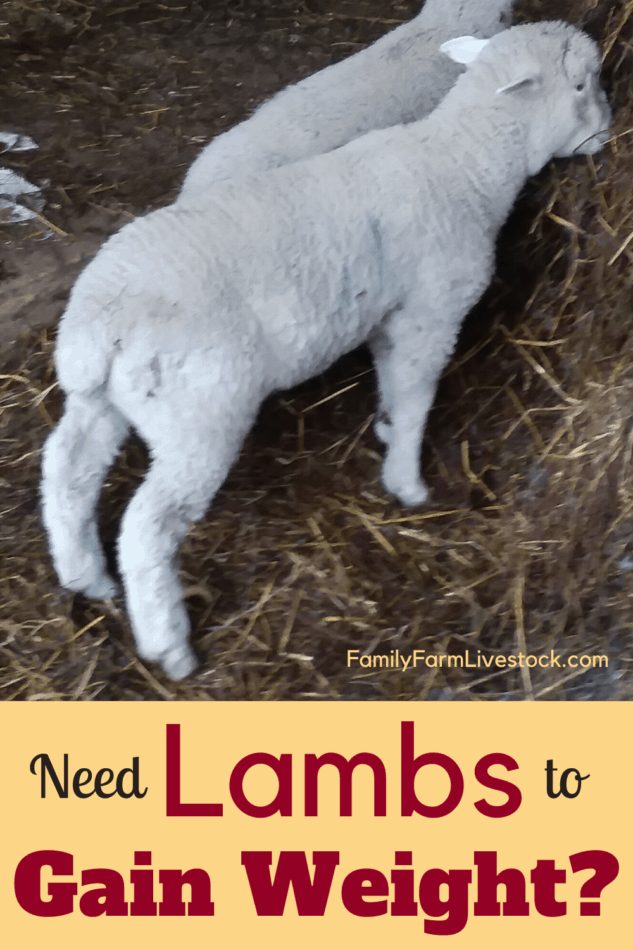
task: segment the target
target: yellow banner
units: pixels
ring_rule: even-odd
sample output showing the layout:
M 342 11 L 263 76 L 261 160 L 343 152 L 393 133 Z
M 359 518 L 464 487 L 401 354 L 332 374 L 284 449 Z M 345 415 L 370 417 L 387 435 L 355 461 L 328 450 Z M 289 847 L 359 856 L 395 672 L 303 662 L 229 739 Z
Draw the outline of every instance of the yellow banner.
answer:
M 153 948 L 170 947 L 180 940 L 191 946 L 313 948 L 358 942 L 367 950 L 412 941 L 468 948 L 510 945 L 514 948 L 617 945 L 630 941 L 629 902 L 633 890 L 631 816 L 632 762 L 628 747 L 633 725 L 633 710 L 629 704 L 370 703 L 28 704 L 0 705 L 4 751 L 1 790 L 5 826 L 0 871 L 4 942 L 26 947 L 134 947 L 149 939 Z

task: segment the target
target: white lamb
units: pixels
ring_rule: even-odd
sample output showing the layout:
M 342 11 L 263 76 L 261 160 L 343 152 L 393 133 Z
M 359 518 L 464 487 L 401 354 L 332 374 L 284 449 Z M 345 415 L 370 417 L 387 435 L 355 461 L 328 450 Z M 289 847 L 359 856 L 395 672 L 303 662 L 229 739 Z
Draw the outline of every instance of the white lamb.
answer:
M 266 102 L 247 120 L 214 139 L 200 154 L 188 171 L 178 200 L 197 200 L 197 195 L 215 181 L 280 166 L 335 149 L 370 131 L 418 120 L 429 114 L 445 96 L 464 69 L 440 53 L 441 43 L 465 34 L 488 38 L 509 25 L 515 0 L 427 0 L 418 16 L 384 36 L 371 46 L 283 90 Z
M 372 133 L 332 153 L 260 174 L 216 184 L 194 210 L 171 205 L 130 223 L 109 240 L 76 282 L 59 330 L 56 359 L 59 382 L 67 397 L 64 416 L 45 444 L 43 466 L 43 515 L 60 583 L 87 596 L 109 598 L 116 592 L 99 543 L 95 513 L 103 478 L 132 425 L 151 448 L 151 468 L 124 515 L 119 544 L 119 563 L 138 652 L 177 679 L 191 673 L 197 661 L 188 643 L 189 625 L 175 564 L 178 549 L 192 521 L 201 518 L 232 465 L 264 399 L 272 391 L 290 387 L 328 367 L 338 357 L 367 340 L 376 361 L 383 419 L 379 432 L 387 447 L 381 481 L 405 505 L 421 504 L 428 495 L 418 469 L 424 427 L 439 376 L 450 355 L 462 318 L 480 297 L 493 273 L 495 238 L 525 180 L 552 157 L 595 152 L 605 143 L 611 113 L 598 79 L 600 61 L 596 44 L 576 28 L 557 22 L 517 26 L 486 41 L 468 39 L 447 44 L 464 62 L 481 51 L 434 114 L 421 122 Z

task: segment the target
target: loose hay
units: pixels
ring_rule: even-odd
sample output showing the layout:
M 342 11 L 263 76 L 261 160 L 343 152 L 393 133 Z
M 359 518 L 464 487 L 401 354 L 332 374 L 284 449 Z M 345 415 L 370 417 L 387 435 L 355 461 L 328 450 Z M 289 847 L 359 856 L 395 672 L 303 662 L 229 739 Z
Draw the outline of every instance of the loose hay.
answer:
M 351 355 L 323 377 L 268 401 L 238 463 L 203 522 L 193 528 L 181 554 L 182 575 L 203 664 L 198 674 L 178 686 L 137 659 L 121 604 L 90 603 L 57 588 L 38 514 L 39 450 L 61 407 L 51 364 L 54 330 L 30 330 L 7 351 L 0 372 L 0 695 L 5 699 L 499 700 L 632 699 L 633 535 L 631 314 L 633 271 L 633 1 L 520 4 L 524 18 L 561 17 L 589 28 L 605 50 L 604 78 L 617 115 L 612 142 L 597 157 L 553 164 L 529 185 L 500 240 L 498 278 L 467 324 L 436 401 L 422 460 L 433 504 L 407 512 L 395 506 L 379 487 L 379 447 L 371 432 L 375 380 L 365 353 Z M 185 30 L 180 13 L 148 3 L 92 4 L 51 1 L 0 4 L 10 49 L 25 57 L 2 84 L 19 103 L 29 92 L 55 110 L 72 109 L 82 129 L 71 141 L 41 148 L 53 194 L 67 193 L 44 212 L 54 227 L 73 235 L 78 216 L 97 212 L 105 234 L 142 207 L 172 196 L 199 137 L 222 130 L 279 85 L 326 64 L 332 48 L 340 56 L 380 35 L 389 19 L 413 15 L 415 4 L 339 3 L 334 17 L 329 3 L 251 3 L 214 4 L 213 19 L 201 2 L 186 5 L 194 30 Z M 519 653 L 560 655 L 559 669 L 501 670 L 420 667 L 406 672 L 345 666 L 348 649 L 367 654 L 447 654 L 491 657 Z M 110 475 L 103 504 L 104 534 L 111 553 L 119 517 L 146 465 L 143 446 L 131 443 Z M 92 143 L 104 153 L 97 163 L 77 161 L 81 142 L 96 114 L 103 130 Z M 562 666 L 570 655 L 608 655 L 610 666 L 583 671 Z M 147 134 L 160 131 L 158 173 L 145 182 Z M 241 55 L 246 56 L 252 86 L 231 98 Z M 1 235 L 6 251 L 29 244 L 25 230 L 5 228 Z M 225 50 L 215 75 L 209 67 L 210 36 Z M 285 63 L 264 82 L 252 63 L 272 61 Z M 166 83 L 178 93 L 178 107 L 162 110 Z M 142 69 L 144 86 L 132 109 L 132 78 Z M 129 148 L 124 163 L 112 146 L 112 134 Z M 167 66 L 150 55 L 159 44 L 171 64 Z

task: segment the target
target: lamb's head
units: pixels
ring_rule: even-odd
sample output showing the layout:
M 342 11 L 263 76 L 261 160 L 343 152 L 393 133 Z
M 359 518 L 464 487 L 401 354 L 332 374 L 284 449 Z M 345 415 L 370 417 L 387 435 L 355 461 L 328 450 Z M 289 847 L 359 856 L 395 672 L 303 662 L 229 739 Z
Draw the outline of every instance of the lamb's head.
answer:
M 444 44 L 442 49 L 459 62 L 467 63 L 478 93 L 493 98 L 499 107 L 520 117 L 526 129 L 529 172 L 535 173 L 551 158 L 596 153 L 608 139 L 611 111 L 599 81 L 600 57 L 597 45 L 584 33 L 570 25 L 555 21 L 516 26 L 486 41 L 464 36 Z

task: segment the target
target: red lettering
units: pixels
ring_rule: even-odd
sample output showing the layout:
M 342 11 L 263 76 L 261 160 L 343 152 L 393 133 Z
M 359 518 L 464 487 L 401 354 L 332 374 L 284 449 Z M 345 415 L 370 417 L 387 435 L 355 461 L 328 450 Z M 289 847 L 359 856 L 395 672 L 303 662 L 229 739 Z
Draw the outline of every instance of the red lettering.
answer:
M 337 753 L 327 753 L 319 757 L 309 753 L 305 757 L 305 816 L 318 816 L 318 772 L 323 765 L 331 765 L 338 769 L 340 782 L 340 815 L 344 817 L 352 816 L 352 778 L 354 769 L 359 765 L 367 765 L 372 769 L 374 781 L 374 816 L 386 817 L 387 787 L 387 779 L 385 767 L 381 759 L 372 753 L 359 753 L 349 760 Z
M 347 910 L 357 916 L 366 918 L 379 916 L 387 914 L 388 900 L 367 900 L 367 898 L 388 897 L 389 893 L 389 884 L 386 877 L 381 872 L 371 868 L 362 868 L 348 874 L 344 880 L 342 888 L 342 902 Z
M 125 885 L 123 877 L 117 872 L 111 869 L 103 868 L 87 869 L 82 872 L 82 885 L 97 884 L 103 884 L 103 888 L 96 888 L 83 894 L 80 899 L 79 906 L 80 912 L 89 917 L 108 916 L 128 916 L 128 904 L 125 899 Z
M 181 757 L 180 724 L 166 724 L 166 816 L 186 816 L 219 817 L 223 815 L 223 804 L 191 803 L 181 803 Z
M 566 915 L 566 902 L 557 902 L 555 893 L 556 883 L 566 883 L 566 871 L 556 869 L 554 860 L 539 860 L 531 873 L 531 881 L 534 885 L 534 902 L 537 912 L 543 916 L 550 917 L 558 917 Z
M 465 928 L 468 918 L 468 888 L 472 878 L 471 872 L 466 870 L 452 870 L 446 871 L 436 868 L 428 871 L 422 876 L 419 887 L 419 901 L 423 911 L 431 917 L 440 917 L 446 914 L 446 920 L 424 920 L 424 932 L 436 935 L 455 935 Z M 440 889 L 443 884 L 448 885 L 448 897 L 445 901 L 440 898 Z
M 214 916 L 214 904 L 211 900 L 211 884 L 209 876 L 205 870 L 198 868 L 193 868 L 185 872 L 175 869 L 168 869 L 159 871 L 159 880 L 163 888 L 163 898 L 159 906 L 159 915 L 164 916 L 185 916 L 186 906 L 182 898 L 182 888 L 186 883 L 191 889 L 191 898 L 187 910 L 188 916 Z
M 526 884 L 524 876 L 518 869 L 509 868 L 497 873 L 497 851 L 474 851 L 474 861 L 478 869 L 477 884 L 478 888 L 476 901 L 473 910 L 475 916 L 500 916 L 501 906 L 497 899 L 497 889 L 500 883 L 506 886 L 506 900 L 503 905 L 503 916 L 528 916 L 530 910 L 529 905 L 526 901 Z
M 18 864 L 14 879 L 14 887 L 16 898 L 22 909 L 30 914 L 41 917 L 57 917 L 72 913 L 74 908 L 73 904 L 77 889 L 77 883 L 66 882 L 48 883 L 48 893 L 51 899 L 47 901 L 41 900 L 41 870 L 48 865 L 56 875 L 69 875 L 73 873 L 73 855 L 64 851 L 50 850 L 41 850 L 26 855 Z
M 339 851 L 314 851 L 312 857 L 314 868 L 314 880 L 311 879 L 305 851 L 281 851 L 274 878 L 271 880 L 272 851 L 243 851 L 242 856 L 255 906 L 258 916 L 282 916 L 291 883 L 299 916 L 324 916 L 335 870 L 339 862 Z
M 443 753 L 428 753 L 415 757 L 414 748 L 414 722 L 404 720 L 401 724 L 401 814 L 408 817 L 415 813 L 426 817 L 435 818 L 443 817 L 451 813 L 460 803 L 464 789 L 464 780 L 460 769 L 455 761 Z M 435 806 L 428 806 L 418 800 L 415 790 L 415 779 L 418 771 L 426 765 L 438 765 L 446 771 L 450 780 L 450 791 L 444 802 Z
M 522 793 L 517 786 L 509 782 L 494 777 L 489 774 L 489 767 L 495 765 L 501 765 L 508 771 L 513 771 L 519 768 L 517 762 L 511 757 L 503 753 L 492 753 L 481 758 L 475 766 L 475 776 L 478 782 L 485 787 L 502 792 L 507 795 L 507 801 L 500 805 L 491 805 L 485 799 L 481 799 L 474 803 L 477 810 L 486 817 L 499 818 L 507 817 L 517 811 L 522 801 Z
M 269 817 L 277 813 L 286 817 L 292 815 L 292 755 L 284 754 L 277 758 L 267 753 L 253 753 L 240 760 L 231 773 L 229 785 L 231 796 L 235 805 L 244 813 L 252 817 L 263 818 Z M 251 803 L 246 797 L 243 790 L 243 781 L 248 770 L 257 765 L 265 765 L 274 771 L 278 780 L 278 791 L 273 801 L 266 805 L 259 806 Z

